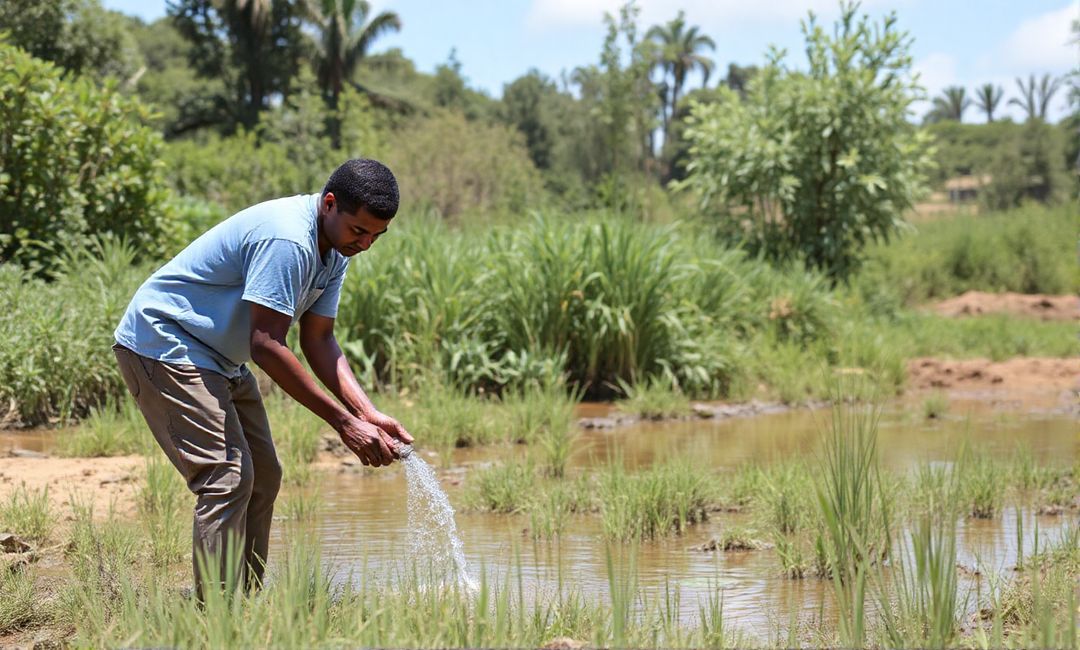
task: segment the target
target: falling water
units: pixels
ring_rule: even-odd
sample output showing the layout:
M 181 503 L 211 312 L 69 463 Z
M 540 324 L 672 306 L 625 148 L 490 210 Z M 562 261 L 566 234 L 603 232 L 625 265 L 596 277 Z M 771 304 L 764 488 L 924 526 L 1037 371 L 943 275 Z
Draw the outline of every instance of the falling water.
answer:
M 448 573 L 455 576 L 460 586 L 475 590 L 477 585 L 467 572 L 462 543 L 457 532 L 453 509 L 445 493 L 441 488 L 434 470 L 417 454 L 413 453 L 412 446 L 407 445 L 399 448 L 399 454 L 406 473 L 408 488 L 408 515 L 409 545 L 411 556 L 419 564 L 427 560 L 437 572 Z

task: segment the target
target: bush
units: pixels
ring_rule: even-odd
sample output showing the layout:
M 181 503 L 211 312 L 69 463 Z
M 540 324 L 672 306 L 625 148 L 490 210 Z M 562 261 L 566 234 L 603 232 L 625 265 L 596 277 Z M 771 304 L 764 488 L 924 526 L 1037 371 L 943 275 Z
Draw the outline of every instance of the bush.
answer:
M 1079 288 L 1075 259 L 1075 216 L 1070 206 L 1048 207 L 1031 205 L 1018 209 L 990 215 L 956 217 L 948 220 L 920 224 L 917 230 L 888 246 L 872 247 L 865 270 L 853 283 L 867 299 L 886 307 L 888 300 L 882 300 L 882 293 L 889 293 L 897 304 L 914 305 L 930 299 L 949 297 L 971 290 L 1058 294 L 1075 291 Z
M 406 126 L 395 137 L 395 145 L 388 153 L 386 162 L 395 172 L 401 186 L 403 205 L 428 206 L 444 217 L 451 218 L 478 212 L 522 212 L 530 205 L 537 205 L 543 184 L 539 173 L 530 160 L 521 135 L 510 127 L 467 121 L 462 115 L 449 112 L 439 112 Z
M 0 261 L 12 261 L 40 273 L 52 271 L 61 254 L 92 234 L 109 234 L 126 237 L 142 255 L 158 255 L 162 230 L 162 207 L 167 195 L 157 160 L 162 143 L 159 135 L 140 124 L 149 119 L 148 110 L 138 100 L 120 94 L 112 82 L 99 89 L 88 79 L 62 77 L 61 70 L 10 45 L 0 44 L 0 149 Z
M 854 5 L 847 5 L 832 37 L 811 19 L 804 27 L 810 72 L 795 72 L 783 64 L 782 55 L 774 53 L 768 64 L 752 82 L 746 101 L 727 89 L 716 103 L 694 106 L 685 134 L 691 145 L 687 179 L 677 186 L 696 190 L 704 204 L 726 214 L 724 225 L 732 238 L 745 239 L 750 247 L 778 260 L 801 258 L 835 278 L 845 278 L 858 268 L 865 245 L 889 238 L 896 230 L 904 213 L 923 190 L 924 175 L 929 166 L 928 137 L 908 122 L 908 110 L 917 89 L 905 73 L 910 65 L 907 35 L 895 31 L 895 16 L 887 18 L 882 26 L 871 24 L 868 18 L 856 19 Z

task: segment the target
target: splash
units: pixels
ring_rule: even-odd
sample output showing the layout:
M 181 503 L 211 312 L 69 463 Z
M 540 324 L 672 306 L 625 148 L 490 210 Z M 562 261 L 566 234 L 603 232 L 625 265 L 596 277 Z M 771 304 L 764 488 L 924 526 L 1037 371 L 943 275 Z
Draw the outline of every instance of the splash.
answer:
M 410 556 L 419 564 L 428 561 L 437 573 L 454 577 L 459 585 L 473 591 L 477 590 L 477 583 L 468 574 L 461 540 L 457 532 L 454 511 L 433 470 L 408 444 L 399 448 L 399 456 L 405 470 L 408 486 L 408 520 Z

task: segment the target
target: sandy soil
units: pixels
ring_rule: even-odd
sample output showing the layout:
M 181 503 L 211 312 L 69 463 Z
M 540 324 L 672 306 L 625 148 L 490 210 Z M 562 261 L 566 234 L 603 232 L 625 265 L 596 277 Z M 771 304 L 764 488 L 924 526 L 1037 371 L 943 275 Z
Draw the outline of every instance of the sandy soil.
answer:
M 944 316 L 959 317 L 1001 313 L 1046 320 L 1080 320 L 1080 296 L 1070 295 L 1054 295 L 1007 293 L 990 293 L 970 291 L 958 296 L 927 305 L 925 309 Z
M 40 458 L 0 457 L 0 502 L 5 501 L 10 494 L 24 484 L 28 489 L 39 490 L 47 487 L 51 506 L 66 519 L 70 514 L 70 503 L 73 496 L 81 502 L 89 499 L 96 513 L 104 515 L 112 506 L 118 514 L 133 514 L 135 510 L 135 498 L 137 485 L 142 471 L 143 459 L 137 456 L 122 456 L 110 458 L 91 458 L 87 459 L 47 457 Z
M 909 392 L 936 390 L 945 391 L 950 398 L 980 399 L 998 402 L 1006 401 L 1021 409 L 1063 409 L 1072 412 L 1080 411 L 1080 358 L 1054 358 L 1020 357 L 998 362 L 982 359 L 948 360 L 927 357 L 909 360 L 907 368 Z

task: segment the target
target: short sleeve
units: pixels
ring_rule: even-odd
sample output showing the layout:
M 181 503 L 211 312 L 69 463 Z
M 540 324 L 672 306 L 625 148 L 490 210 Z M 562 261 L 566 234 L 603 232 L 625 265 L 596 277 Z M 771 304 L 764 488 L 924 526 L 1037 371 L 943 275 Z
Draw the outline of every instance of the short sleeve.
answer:
M 283 239 L 267 239 L 254 242 L 244 247 L 243 261 L 244 267 L 244 289 L 242 300 L 262 305 L 291 317 L 295 314 L 306 268 L 310 263 L 301 246 L 295 242 Z
M 336 318 L 341 291 L 348 267 L 347 263 L 342 265 L 341 270 L 329 280 L 325 289 L 309 310 L 318 315 L 330 318 Z

